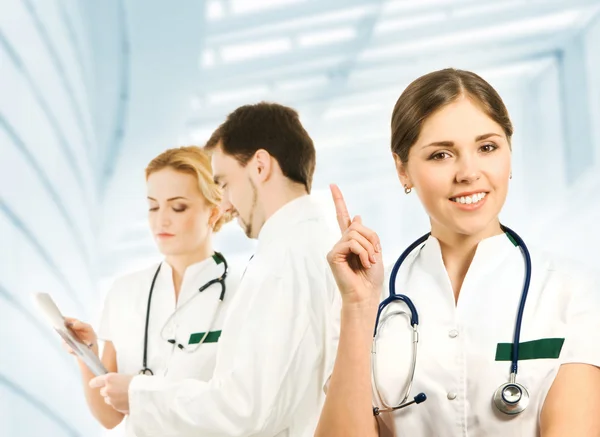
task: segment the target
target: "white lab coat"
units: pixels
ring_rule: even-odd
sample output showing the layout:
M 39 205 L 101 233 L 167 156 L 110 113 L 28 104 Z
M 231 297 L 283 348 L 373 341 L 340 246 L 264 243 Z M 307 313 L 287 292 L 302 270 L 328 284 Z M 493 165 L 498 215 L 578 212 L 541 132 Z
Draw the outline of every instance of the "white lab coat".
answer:
M 326 255 L 340 235 L 329 227 L 319 208 L 308 195 L 287 204 L 268 219 L 260 232 L 257 251 L 248 265 L 226 319 L 219 347 L 214 377 L 208 382 L 193 380 L 174 382 L 158 377 L 135 376 L 130 387 L 130 417 L 138 436 L 267 437 L 307 437 L 313 435 L 324 400 L 324 383 L 332 369 L 336 351 L 339 319 L 340 297 L 326 260 Z
M 432 237 L 406 260 L 397 277 L 396 291 L 411 298 L 418 311 L 420 331 L 416 371 L 411 397 L 423 391 L 428 399 L 423 403 L 380 416 L 380 436 L 472 437 L 487 436 L 535 437 L 539 432 L 539 418 L 545 398 L 561 364 L 578 362 L 600 366 L 600 288 L 583 275 L 559 265 L 531 249 L 532 265 L 532 278 L 523 318 L 520 343 L 546 339 L 546 346 L 550 345 L 560 351 L 557 358 L 536 358 L 546 348 L 537 341 L 537 352 L 525 360 L 520 360 L 517 381 L 528 389 L 531 399 L 528 408 L 518 416 L 510 417 L 496 411 L 492 404 L 494 390 L 509 379 L 511 362 L 500 360 L 502 355 L 497 349 L 499 343 L 512 343 L 516 317 L 524 280 L 524 262 L 520 250 L 503 234 L 483 240 L 479 245 L 462 287 L 457 304 L 443 263 L 439 242 Z M 410 365 L 411 336 L 406 319 L 394 316 L 383 328 L 378 342 L 376 370 L 381 393 L 389 402 L 397 402 Z M 408 308 L 402 303 L 389 305 L 388 311 Z M 379 404 L 374 392 L 375 406 Z M 386 286 L 384 299 L 389 292 Z M 521 347 L 521 355 L 527 347 Z
M 227 307 L 233 299 L 234 291 L 230 280 L 226 280 L 226 293 L 223 303 L 219 303 L 221 288 L 218 284 L 212 285 L 199 294 L 198 289 L 208 282 L 222 275 L 224 270 L 223 263 L 217 264 L 213 257 L 187 267 L 182 281 L 179 297 L 176 303 L 171 268 L 168 263 L 163 262 L 155 284 L 151 302 L 148 335 L 147 365 L 154 373 L 170 380 L 190 378 L 206 381 L 212 377 L 215 365 L 217 346 Z M 118 371 L 124 374 L 136 374 L 142 369 L 145 324 L 149 290 L 158 265 L 117 279 L 106 297 L 98 333 L 99 339 L 113 342 L 116 351 Z M 187 352 L 166 341 L 173 337 L 190 350 L 196 346 L 187 344 L 208 330 L 213 333 L 194 352 Z M 125 435 L 131 437 L 136 436 L 126 416 Z M 178 307 L 180 309 L 167 324 L 169 318 Z

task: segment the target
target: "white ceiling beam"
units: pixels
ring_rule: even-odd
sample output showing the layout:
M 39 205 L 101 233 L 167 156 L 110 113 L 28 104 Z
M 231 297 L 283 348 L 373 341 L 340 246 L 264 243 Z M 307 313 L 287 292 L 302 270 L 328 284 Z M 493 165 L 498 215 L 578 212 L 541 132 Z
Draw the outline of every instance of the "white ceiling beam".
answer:
M 349 99 L 400 85 L 402 87 L 426 72 L 451 66 L 475 71 L 500 67 L 531 60 L 549 58 L 553 56 L 566 40 L 571 37 L 567 35 L 545 36 L 526 41 L 518 40 L 511 44 L 494 49 L 489 49 L 474 42 L 473 46 L 463 49 L 460 54 L 452 52 L 440 53 L 424 53 L 420 59 L 410 58 L 400 58 L 388 59 L 385 63 L 370 65 L 370 70 L 378 70 L 359 83 L 353 83 L 335 93 L 331 93 L 328 84 L 316 88 L 294 92 L 282 90 L 272 91 L 252 101 L 266 100 L 275 101 L 292 106 L 300 111 L 309 114 L 312 106 L 338 99 Z M 192 115 L 187 125 L 189 129 L 214 128 L 221 122 L 227 114 L 241 104 L 252 103 L 247 98 L 209 106 L 198 111 L 201 115 Z M 366 68 L 356 68 L 355 73 L 367 72 Z
M 427 26 L 387 33 L 373 38 L 371 42 L 371 46 L 378 49 L 394 47 L 400 42 L 404 41 L 411 42 L 430 39 L 454 33 L 472 31 L 534 18 L 576 8 L 597 5 L 597 0 L 571 0 L 567 3 L 563 0 L 548 0 L 543 3 L 529 4 L 497 13 L 491 18 L 488 12 L 448 20 L 433 27 Z M 266 73 L 270 70 L 281 65 L 285 65 L 289 68 L 300 67 L 308 60 L 324 59 L 344 53 L 352 49 L 356 41 L 352 40 L 315 47 L 302 48 L 266 58 L 257 58 L 235 63 L 229 63 L 201 71 L 201 91 L 209 91 L 215 87 L 231 85 L 230 78 L 235 77 L 237 72 L 244 77 L 248 74 Z
M 378 2 L 360 0 L 355 2 L 344 1 L 340 2 L 334 1 L 321 2 L 318 8 L 314 9 L 306 7 L 313 2 L 294 5 L 300 12 L 292 13 L 287 9 L 270 12 L 257 13 L 254 20 L 244 19 L 245 26 L 240 28 L 230 27 L 223 33 L 211 34 L 207 35 L 207 46 L 216 49 L 228 44 L 244 43 L 250 38 L 256 40 L 280 38 L 303 32 L 319 33 L 328 31 L 335 27 L 341 26 L 356 25 L 361 21 L 370 17 L 379 15 L 381 6 Z M 410 9 L 406 8 L 399 11 L 388 12 L 382 19 L 389 21 L 400 19 L 408 21 L 421 18 L 425 15 L 433 13 L 444 13 L 451 15 L 453 11 L 495 3 L 478 0 L 455 0 L 437 6 L 426 3 L 415 2 Z M 330 14 L 339 14 L 339 18 L 333 17 L 328 20 L 319 20 L 319 16 L 326 16 Z M 283 15 L 287 18 L 274 21 L 270 19 L 270 13 L 278 16 Z M 311 18 L 318 22 L 304 25 L 304 19 L 308 22 Z
M 279 23 L 295 19 L 299 17 L 306 17 L 346 10 L 352 7 L 359 6 L 371 6 L 372 2 L 369 0 L 329 0 L 325 1 L 317 0 L 308 0 L 306 1 L 266 10 L 257 10 L 254 12 L 230 15 L 221 19 L 207 22 L 206 34 L 208 38 L 214 38 L 218 36 L 242 32 L 253 29 L 259 25 L 263 26 L 272 23 Z

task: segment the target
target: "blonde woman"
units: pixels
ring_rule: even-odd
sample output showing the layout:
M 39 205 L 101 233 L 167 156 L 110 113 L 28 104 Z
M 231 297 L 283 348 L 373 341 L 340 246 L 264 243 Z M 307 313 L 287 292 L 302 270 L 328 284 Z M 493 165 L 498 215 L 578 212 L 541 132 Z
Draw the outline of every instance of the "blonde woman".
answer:
M 221 190 L 213 181 L 209 156 L 200 148 L 191 146 L 167 150 L 152 160 L 146 169 L 146 176 L 149 226 L 158 248 L 165 258 L 160 263 L 120 278 L 113 285 L 106 298 L 98 335 L 89 324 L 73 319 L 66 320 L 78 336 L 98 355 L 97 337 L 105 342 L 101 359 L 108 371 L 132 375 L 140 373 L 177 379 L 190 378 L 208 380 L 212 375 L 215 362 L 216 350 L 226 306 L 231 296 L 227 284 L 227 263 L 222 254 L 214 251 L 210 238 L 231 217 L 222 215 L 218 205 L 221 201 Z M 91 388 L 88 383 L 95 377 L 84 364 L 79 362 L 86 399 L 93 416 L 106 428 L 111 429 L 123 421 L 127 413 L 115 410 L 103 395 L 104 388 Z M 133 431 L 126 425 L 126 435 L 133 436 Z

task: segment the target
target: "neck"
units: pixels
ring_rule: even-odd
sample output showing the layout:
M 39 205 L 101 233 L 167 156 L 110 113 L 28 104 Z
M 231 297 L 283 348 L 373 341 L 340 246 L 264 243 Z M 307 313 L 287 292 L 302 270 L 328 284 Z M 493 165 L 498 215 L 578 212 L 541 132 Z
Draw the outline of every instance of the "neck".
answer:
M 205 260 L 212 256 L 213 250 L 209 240 L 207 240 L 198 250 L 189 253 L 167 256 L 165 260 L 171 266 L 176 299 L 178 297 L 183 278 L 186 270 L 189 266 Z
M 462 284 L 475 254 L 479 242 L 485 239 L 503 233 L 499 221 L 496 220 L 483 230 L 476 234 L 461 234 L 432 226 L 432 234 L 440 243 L 443 261 L 447 271 L 453 287 L 455 298 L 457 301 Z
M 268 194 L 264 196 L 265 200 L 263 203 L 264 217 L 264 223 L 276 212 L 288 203 L 307 194 L 305 187 L 303 185 L 294 183 L 288 183 L 286 184 L 280 184 L 273 186 Z

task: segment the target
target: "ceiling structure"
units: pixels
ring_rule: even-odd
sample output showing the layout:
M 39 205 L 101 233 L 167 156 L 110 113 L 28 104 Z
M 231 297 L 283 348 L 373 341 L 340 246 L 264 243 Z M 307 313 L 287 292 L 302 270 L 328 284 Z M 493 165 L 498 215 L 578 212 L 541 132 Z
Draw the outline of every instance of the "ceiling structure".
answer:
M 136 35 L 146 23 L 139 18 L 144 13 L 136 2 L 128 4 L 129 30 L 132 42 L 131 87 L 147 86 L 140 93 L 160 102 L 167 101 L 169 110 L 161 109 L 163 115 L 171 115 L 175 107 L 179 118 L 168 126 L 158 111 L 150 124 L 140 112 L 148 109 L 136 107 L 136 91 L 132 90 L 123 150 L 113 149 L 113 167 L 120 161 L 127 163 L 113 183 L 112 191 L 124 196 L 134 157 L 144 153 L 138 164 L 143 165 L 153 153 L 163 151 L 167 129 L 178 144 L 203 144 L 228 113 L 241 105 L 266 100 L 290 105 L 299 111 L 303 123 L 313 138 L 317 149 L 317 169 L 313 186 L 316 196 L 327 202 L 329 182 L 338 182 L 358 212 L 377 217 L 379 227 L 397 225 L 393 218 L 388 224 L 379 218 L 403 216 L 402 233 L 412 230 L 426 219 L 421 208 L 410 200 L 396 201 L 402 196 L 389 151 L 389 119 L 396 99 L 408 84 L 422 74 L 449 66 L 476 71 L 499 90 L 512 114 L 529 111 L 520 107 L 525 89 L 549 69 L 556 69 L 565 50 L 598 15 L 600 4 L 597 0 L 305 0 L 206 0 L 202 12 L 186 13 L 186 9 L 162 11 L 161 17 L 184 20 L 176 29 L 165 25 L 165 32 L 146 31 L 138 45 L 150 48 L 159 38 L 161 48 L 171 45 L 179 63 L 188 58 L 194 61 L 193 68 L 186 64 L 185 76 L 160 77 L 146 67 L 153 56 L 157 64 L 169 64 L 169 54 L 149 50 L 136 68 Z M 118 224 L 119 233 L 107 235 L 106 244 L 120 259 L 154 252 L 153 243 L 148 237 L 144 210 L 130 201 L 137 193 L 123 198 L 120 212 L 115 217 L 138 217 L 131 226 L 123 226 L 121 221 L 108 227 L 112 232 Z M 227 226 L 220 237 L 228 246 L 240 248 L 240 259 L 245 259 L 251 246 L 239 242 L 241 235 L 235 226 Z M 189 41 L 190 32 L 183 38 L 178 33 L 192 26 L 199 40 Z M 148 140 L 159 130 L 160 145 L 149 146 Z M 515 153 L 516 166 L 528 165 Z M 389 197 L 388 205 L 373 191 Z M 138 128 L 136 119 L 144 121 Z
M 387 137 L 387 123 L 395 100 L 406 85 L 420 75 L 435 69 L 451 66 L 475 70 L 500 86 L 515 81 L 521 83 L 533 77 L 548 65 L 567 41 L 597 13 L 599 2 L 589 0 L 508 0 L 498 1 L 466 0 L 381 1 L 359 0 L 265 0 L 248 2 L 243 0 L 208 0 L 202 50 L 198 58 L 199 75 L 197 87 L 190 95 L 190 114 L 184 138 L 201 143 L 232 108 L 252 101 L 269 100 L 291 105 L 297 109 L 321 148 Z

